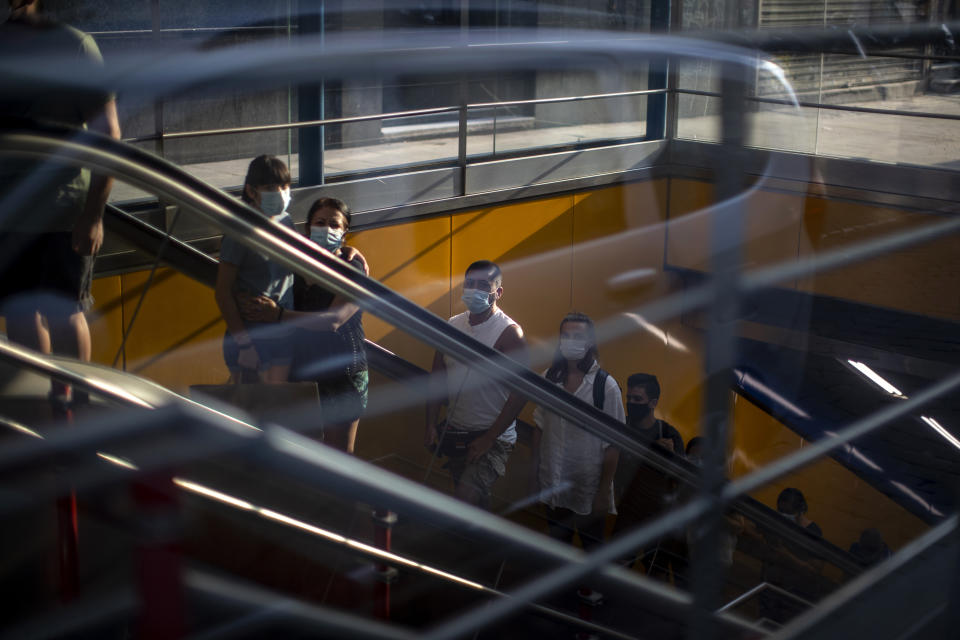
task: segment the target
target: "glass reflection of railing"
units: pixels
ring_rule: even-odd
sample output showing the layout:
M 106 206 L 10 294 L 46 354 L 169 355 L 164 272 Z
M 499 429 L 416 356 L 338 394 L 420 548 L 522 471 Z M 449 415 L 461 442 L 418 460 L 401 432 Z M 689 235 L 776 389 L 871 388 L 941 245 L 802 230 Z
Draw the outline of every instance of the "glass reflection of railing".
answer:
M 335 174 L 340 178 L 398 166 L 424 168 L 439 166 L 466 166 L 469 158 L 473 161 L 480 161 L 488 157 L 503 157 L 504 152 L 496 153 L 497 119 L 495 114 L 491 120 L 492 128 L 490 149 L 478 144 L 468 151 L 468 140 L 471 130 L 478 126 L 487 124 L 483 115 L 492 110 L 530 106 L 571 104 L 579 102 L 638 98 L 666 93 L 666 88 L 497 102 L 472 103 L 459 106 L 444 106 L 376 114 L 310 120 L 295 122 L 158 133 L 125 139 L 129 143 L 161 142 L 217 136 L 296 130 L 319 127 L 331 127 L 450 114 L 450 124 L 457 128 L 448 148 L 438 150 L 432 146 L 425 144 L 421 158 L 406 145 L 399 149 L 395 162 L 378 159 L 376 167 L 367 166 L 354 147 L 337 150 L 327 149 L 325 154 L 339 153 L 336 171 L 328 170 L 327 160 L 323 160 L 325 176 Z M 628 139 L 642 139 L 645 134 L 631 131 L 627 134 L 619 131 L 610 132 L 602 129 L 584 136 L 585 140 L 582 144 L 561 140 L 533 143 L 528 136 L 510 144 L 506 155 L 514 156 L 540 152 L 545 148 L 557 149 L 620 143 Z M 381 136 L 368 140 L 368 146 L 382 146 L 388 142 Z M 571 124 L 560 128 L 577 128 Z

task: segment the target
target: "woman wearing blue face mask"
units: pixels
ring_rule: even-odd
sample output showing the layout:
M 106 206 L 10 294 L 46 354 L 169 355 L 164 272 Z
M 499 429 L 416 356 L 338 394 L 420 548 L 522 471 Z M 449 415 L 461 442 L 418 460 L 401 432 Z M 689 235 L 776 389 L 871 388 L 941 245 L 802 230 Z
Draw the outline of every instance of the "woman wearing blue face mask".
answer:
M 325 443 L 349 453 L 353 452 L 359 420 L 367 404 L 368 374 L 361 312 L 356 304 L 315 284 L 310 284 L 297 275 L 293 287 L 294 310 L 281 313 L 276 303 L 271 298 L 261 297 L 244 302 L 244 315 L 266 322 L 279 321 L 296 328 L 293 338 L 295 353 L 290 380 L 317 381 L 321 398 Z M 313 203 L 308 213 L 305 233 L 312 241 L 348 262 L 359 271 L 367 273 L 367 265 L 363 256 L 353 248 L 343 246 L 344 237 L 349 227 L 350 211 L 343 201 L 333 198 L 322 198 Z
M 225 236 L 222 242 L 215 291 L 215 298 L 227 326 L 224 347 L 224 355 L 233 377 L 241 376 L 242 371 L 256 372 L 261 381 L 277 383 L 287 381 L 292 358 L 291 329 L 271 323 L 261 322 L 243 315 L 238 301 L 248 297 L 263 297 L 272 301 L 276 309 L 290 309 L 293 305 L 293 275 L 288 269 L 249 249 L 232 238 Z M 262 155 L 250 162 L 241 197 L 243 201 L 280 224 L 295 229 L 292 219 L 286 210 L 290 200 L 290 174 L 285 164 L 277 157 Z

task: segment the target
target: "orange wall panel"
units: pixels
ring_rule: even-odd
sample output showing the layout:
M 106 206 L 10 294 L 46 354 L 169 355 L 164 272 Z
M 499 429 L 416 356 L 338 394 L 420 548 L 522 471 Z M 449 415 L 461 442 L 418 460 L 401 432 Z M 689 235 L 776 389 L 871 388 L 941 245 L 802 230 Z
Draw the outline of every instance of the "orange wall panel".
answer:
M 742 268 L 748 269 L 771 265 L 794 259 L 798 254 L 798 235 L 803 213 L 804 198 L 794 195 L 754 189 L 746 194 L 743 202 L 746 206 L 743 223 Z M 712 183 L 682 179 L 670 179 L 670 213 L 667 262 L 672 265 L 703 271 L 711 271 L 711 221 L 718 207 L 713 203 L 714 191 Z M 793 288 L 794 282 L 784 282 L 780 286 Z
M 955 237 L 948 236 L 875 258 L 828 271 L 819 272 L 801 282 L 799 287 L 804 291 L 927 315 L 960 320 L 960 295 L 955 284 L 960 276 L 960 262 L 957 258 Z M 828 251 L 838 250 L 940 221 L 937 216 L 839 201 L 812 199 L 803 220 L 800 247 L 800 257 L 808 257 Z
M 351 235 L 347 242 L 363 252 L 368 261 L 372 276 L 390 288 L 441 317 L 449 318 L 451 305 L 450 286 L 450 217 L 440 217 L 406 224 L 364 231 Z M 427 370 L 432 362 L 433 351 L 418 340 L 367 313 L 364 317 L 364 329 L 368 338 L 384 347 L 393 351 Z
M 191 384 L 213 384 L 226 382 L 229 374 L 222 358 L 222 339 L 225 327 L 211 289 L 169 269 L 158 269 L 141 307 L 126 344 L 126 371 L 146 377 L 183 394 Z M 140 297 L 149 272 L 136 272 L 122 275 L 124 295 L 124 315 L 128 324 Z
M 91 289 L 94 300 L 94 306 L 87 314 L 92 340 L 92 361 L 98 363 L 112 366 L 122 343 L 124 323 L 121 276 L 110 276 L 94 279 Z M 122 355 L 117 364 L 122 366 Z

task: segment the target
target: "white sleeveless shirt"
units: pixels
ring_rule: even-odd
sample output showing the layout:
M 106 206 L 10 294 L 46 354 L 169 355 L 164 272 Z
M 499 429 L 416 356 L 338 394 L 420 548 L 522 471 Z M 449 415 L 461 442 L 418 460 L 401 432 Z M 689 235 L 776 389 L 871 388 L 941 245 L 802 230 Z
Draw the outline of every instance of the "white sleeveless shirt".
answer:
M 453 428 L 471 431 L 486 430 L 493 424 L 507 400 L 509 392 L 504 386 L 455 359 L 444 356 L 447 378 L 449 402 L 446 421 Z M 466 334 L 492 348 L 506 328 L 517 324 L 499 308 L 488 319 L 477 325 L 469 325 L 469 311 L 450 318 L 449 323 Z M 498 438 L 504 442 L 515 443 L 517 436 L 515 420 Z

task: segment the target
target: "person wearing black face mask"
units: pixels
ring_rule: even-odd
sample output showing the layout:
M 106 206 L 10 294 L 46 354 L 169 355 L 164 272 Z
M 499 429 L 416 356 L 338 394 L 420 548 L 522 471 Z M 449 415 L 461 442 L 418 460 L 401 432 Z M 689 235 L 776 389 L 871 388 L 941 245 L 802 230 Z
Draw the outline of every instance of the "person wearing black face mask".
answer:
M 618 516 L 613 532 L 614 536 L 639 526 L 672 506 L 677 496 L 676 482 L 647 464 L 640 457 L 621 451 L 614 482 Z M 655 375 L 644 373 L 634 373 L 627 380 L 627 432 L 635 439 L 649 446 L 655 451 L 667 456 L 684 455 L 683 440 L 678 431 L 666 422 L 655 417 L 654 411 L 660 396 L 660 385 Z M 682 559 L 681 542 L 672 538 L 667 538 L 645 549 L 641 557 L 648 573 L 654 576 L 667 577 L 666 567 L 675 566 Z
M 635 373 L 628 378 L 627 393 L 627 423 L 630 433 L 645 443 L 655 445 L 667 451 L 682 456 L 684 451 L 683 439 L 675 428 L 666 422 L 655 417 L 654 411 L 660 396 L 660 385 L 655 375 L 644 373 Z

